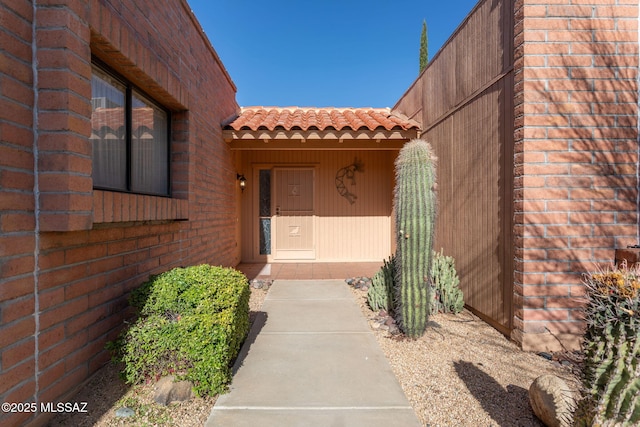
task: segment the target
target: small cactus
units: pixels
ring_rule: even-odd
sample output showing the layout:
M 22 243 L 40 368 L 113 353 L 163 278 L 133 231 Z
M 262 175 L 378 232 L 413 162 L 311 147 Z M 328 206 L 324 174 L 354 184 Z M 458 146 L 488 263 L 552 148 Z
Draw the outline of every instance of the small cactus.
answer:
M 393 268 L 394 257 L 392 256 L 388 261 L 384 259 L 384 264 L 372 279 L 372 284 L 367 295 L 367 300 L 369 305 L 372 310 L 377 311 L 382 309 L 389 313 L 393 311 L 394 274 L 394 266 Z
M 587 301 L 584 311 L 587 327 L 584 337 L 583 349 L 585 358 L 582 373 L 583 395 L 574 418 L 576 426 L 640 426 L 640 269 L 623 266 L 586 275 L 584 281 L 586 289 Z
M 425 332 L 430 310 L 431 288 L 429 284 L 436 211 L 436 184 L 435 157 L 430 146 L 426 141 L 417 139 L 408 142 L 400 151 L 396 161 L 396 182 L 394 202 L 396 221 L 397 252 L 396 257 L 396 313 L 401 330 L 410 338 L 418 338 Z
M 464 304 L 464 299 L 463 294 L 459 286 L 460 281 L 455 268 L 455 262 L 452 256 L 444 256 L 442 249 L 439 253 L 434 251 L 431 272 L 431 282 L 434 289 L 434 296 L 431 309 L 432 313 L 441 312 L 457 314 L 462 311 Z

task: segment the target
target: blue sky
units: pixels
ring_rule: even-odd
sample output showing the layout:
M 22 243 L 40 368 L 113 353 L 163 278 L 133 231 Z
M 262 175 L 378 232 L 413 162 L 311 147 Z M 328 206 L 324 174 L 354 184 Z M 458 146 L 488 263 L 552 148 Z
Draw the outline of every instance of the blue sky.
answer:
M 431 59 L 476 4 L 476 0 L 452 0 L 446 1 L 422 0 L 322 0 L 318 1 L 294 0 L 251 1 L 247 0 L 187 0 L 237 87 L 237 99 L 240 106 L 392 107 L 418 76 L 419 42 L 423 18 L 428 24 L 429 58 Z

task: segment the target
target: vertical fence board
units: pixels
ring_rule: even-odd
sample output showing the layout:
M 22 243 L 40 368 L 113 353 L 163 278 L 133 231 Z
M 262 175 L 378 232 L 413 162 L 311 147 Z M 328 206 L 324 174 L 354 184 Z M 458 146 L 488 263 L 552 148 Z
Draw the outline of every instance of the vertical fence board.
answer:
M 404 114 L 421 118 L 424 138 L 431 142 L 438 157 L 439 202 L 440 206 L 436 236 L 435 248 L 455 257 L 466 302 L 471 309 L 501 331 L 508 334 L 512 328 L 513 266 L 512 226 L 513 148 L 513 45 L 513 0 L 486 0 L 479 3 L 430 63 L 426 70 L 394 108 Z M 422 104 L 415 102 L 415 91 L 421 91 Z

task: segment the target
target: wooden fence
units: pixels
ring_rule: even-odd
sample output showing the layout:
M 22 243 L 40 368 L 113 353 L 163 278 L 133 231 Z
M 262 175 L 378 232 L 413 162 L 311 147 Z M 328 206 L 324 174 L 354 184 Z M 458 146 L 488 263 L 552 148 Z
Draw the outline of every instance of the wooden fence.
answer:
M 435 249 L 443 248 L 446 255 L 454 255 L 467 307 L 508 336 L 513 328 L 513 113 L 513 0 L 484 0 L 477 5 L 393 109 L 421 122 L 423 138 L 431 142 L 438 157 L 438 175 L 439 209 Z

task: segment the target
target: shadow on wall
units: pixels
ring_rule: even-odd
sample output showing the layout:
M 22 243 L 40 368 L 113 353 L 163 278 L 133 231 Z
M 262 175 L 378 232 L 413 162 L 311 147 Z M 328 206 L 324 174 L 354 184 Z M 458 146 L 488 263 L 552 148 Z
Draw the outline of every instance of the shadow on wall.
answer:
M 467 306 L 507 336 L 512 329 L 513 271 L 513 60 L 513 5 L 511 0 L 488 0 L 479 2 L 429 64 L 426 70 L 396 106 L 410 116 L 422 116 L 423 136 L 432 143 L 439 158 L 439 209 L 435 249 L 444 248 L 445 253 L 455 258 Z
M 523 252 L 521 261 L 545 261 L 549 266 L 548 272 L 566 275 L 564 281 L 579 283 L 582 274 L 613 262 L 614 249 L 638 243 L 638 183 L 636 175 L 638 156 L 637 112 L 638 90 L 636 79 L 637 71 L 637 54 L 621 56 L 618 52 L 622 45 L 615 42 L 576 44 L 585 51 L 577 55 L 559 55 L 549 58 L 557 62 L 557 68 L 550 69 L 568 75 L 555 79 L 546 79 L 543 70 L 539 81 L 534 77 L 526 81 L 526 93 L 528 105 L 538 110 L 527 115 L 534 129 L 538 126 L 547 133 L 539 141 L 527 139 L 525 150 L 533 155 L 538 151 L 543 157 L 538 164 L 528 161 L 525 166 L 534 172 L 516 171 L 517 176 L 531 178 L 528 183 L 520 182 L 521 187 L 534 190 L 538 186 L 546 192 L 546 198 L 539 201 L 543 206 L 535 208 L 525 206 L 522 197 L 516 197 L 516 212 L 531 211 L 519 222 L 523 224 L 522 239 L 531 242 L 522 246 L 533 248 L 530 253 Z M 590 32 L 595 41 L 602 32 L 592 26 L 592 21 L 583 19 L 584 33 Z M 538 248 L 547 248 L 542 256 L 535 254 Z

